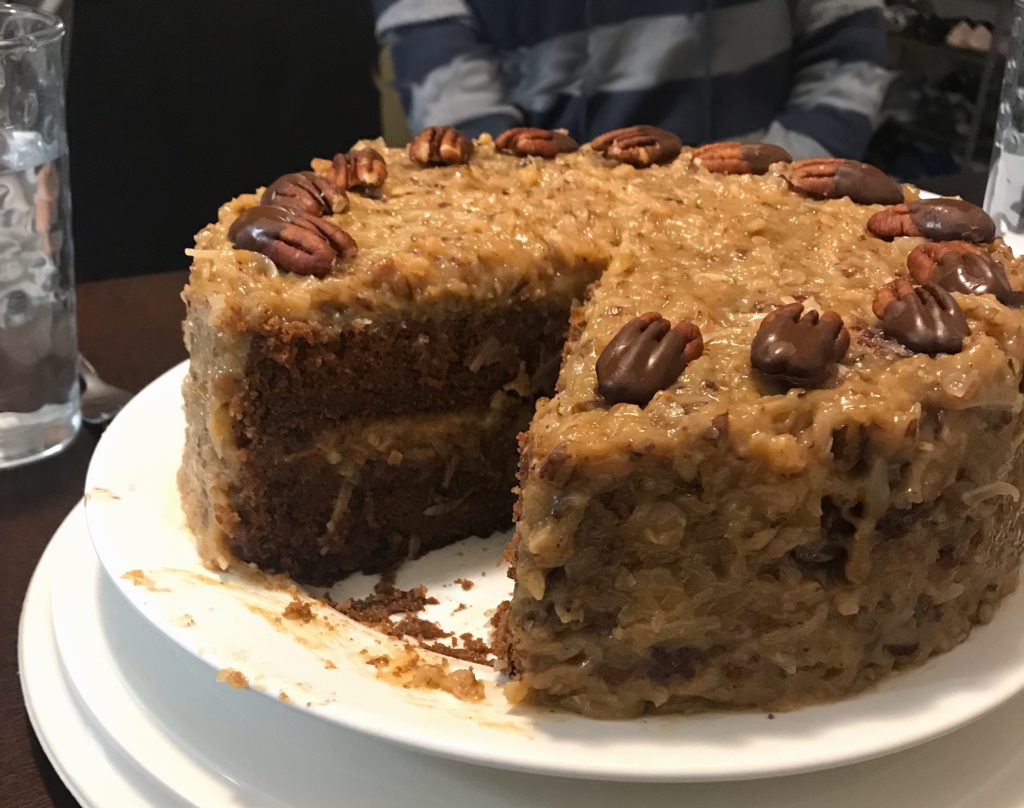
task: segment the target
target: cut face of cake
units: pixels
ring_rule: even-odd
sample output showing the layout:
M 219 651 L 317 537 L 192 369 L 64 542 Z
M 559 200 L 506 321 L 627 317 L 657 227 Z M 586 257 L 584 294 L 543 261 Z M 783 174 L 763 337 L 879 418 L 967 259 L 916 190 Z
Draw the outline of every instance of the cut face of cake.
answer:
M 617 201 L 603 166 L 525 162 L 497 152 L 488 141 L 470 163 L 423 167 L 401 151 L 366 147 L 313 164 L 316 172 L 286 175 L 261 194 L 244 195 L 222 207 L 218 221 L 198 234 L 185 298 L 188 308 L 185 330 L 191 361 L 185 391 L 188 436 L 181 480 L 186 510 L 205 560 L 224 566 L 233 555 L 308 582 L 329 583 L 352 571 L 384 571 L 407 557 L 468 535 L 488 535 L 511 524 L 517 433 L 526 428 L 538 393 L 552 390 L 572 303 L 604 269 L 620 226 L 609 214 Z M 368 190 L 362 184 L 384 173 L 387 180 Z
M 237 557 L 309 582 L 328 583 L 354 570 L 377 571 L 468 534 L 484 535 L 509 525 L 518 459 L 517 530 L 507 552 L 516 591 L 497 616 L 497 649 L 510 679 L 508 697 L 604 717 L 717 708 L 786 708 L 840 697 L 959 643 L 1016 584 L 1021 542 L 1019 499 L 1024 316 L 1018 306 L 1020 268 L 969 205 L 925 206 L 873 168 L 844 160 L 788 162 L 776 147 L 726 143 L 683 152 L 671 134 L 636 126 L 578 148 L 567 136 L 527 129 L 472 142 L 447 127 L 433 127 L 402 152 L 371 143 L 228 203 L 198 236 L 186 298 L 190 369 L 184 388 L 188 433 L 180 480 L 185 508 L 205 562 L 222 566 Z

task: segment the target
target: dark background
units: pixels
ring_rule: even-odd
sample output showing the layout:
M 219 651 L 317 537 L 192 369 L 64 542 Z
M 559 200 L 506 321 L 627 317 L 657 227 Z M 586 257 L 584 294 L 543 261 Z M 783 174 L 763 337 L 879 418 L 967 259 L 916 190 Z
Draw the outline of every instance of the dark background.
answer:
M 379 101 L 373 78 L 378 56 L 369 3 L 358 0 L 183 0 L 167 3 L 138 0 L 78 0 L 74 5 L 68 91 L 68 112 L 77 280 L 87 280 L 173 270 L 189 265 L 183 249 L 192 246 L 194 233 L 215 218 L 219 204 L 289 171 L 307 169 L 309 156 L 329 157 L 361 138 L 380 134 Z

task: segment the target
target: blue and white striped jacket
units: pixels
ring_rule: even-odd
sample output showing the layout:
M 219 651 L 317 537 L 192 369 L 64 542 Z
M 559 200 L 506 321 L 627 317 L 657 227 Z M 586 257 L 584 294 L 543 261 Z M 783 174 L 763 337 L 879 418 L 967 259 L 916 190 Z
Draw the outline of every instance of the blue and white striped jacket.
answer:
M 566 129 L 581 142 L 620 126 L 643 122 L 670 129 L 691 145 L 731 138 L 766 140 L 783 146 L 798 158 L 826 154 L 859 158 L 871 137 L 890 76 L 885 67 L 886 48 L 880 0 L 373 0 L 379 38 L 390 47 L 399 91 L 412 128 L 451 123 L 471 134 L 501 131 L 517 124 Z

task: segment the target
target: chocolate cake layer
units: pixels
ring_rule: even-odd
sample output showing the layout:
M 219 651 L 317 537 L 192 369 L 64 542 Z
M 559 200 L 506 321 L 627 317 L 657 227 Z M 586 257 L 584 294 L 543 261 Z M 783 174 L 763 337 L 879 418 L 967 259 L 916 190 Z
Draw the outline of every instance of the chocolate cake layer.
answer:
M 238 491 L 232 500 L 239 516 L 230 541 L 231 551 L 266 570 L 283 571 L 302 583 L 329 585 L 353 571 L 381 572 L 403 560 L 467 536 L 487 536 L 510 525 L 515 477 L 515 439 L 532 415 L 532 402 L 509 396 L 499 412 L 469 411 L 454 417 L 423 418 L 390 425 L 359 450 L 354 439 L 335 440 L 322 434 L 313 450 L 293 454 L 287 444 L 263 439 L 242 464 L 237 479 Z M 345 431 L 352 436 L 365 425 L 350 422 Z
M 277 441 L 294 432 L 308 433 L 353 418 L 378 418 L 416 413 L 443 412 L 485 406 L 495 391 L 511 384 L 527 395 L 553 390 L 569 311 L 526 299 L 498 308 L 484 308 L 435 321 L 405 319 L 378 323 L 336 333 L 321 327 L 287 327 L 253 336 L 249 344 L 239 404 L 241 436 L 248 442 Z
M 301 582 L 328 584 L 356 570 L 369 573 L 389 570 L 403 560 L 467 536 L 486 536 L 510 526 L 516 463 L 516 434 L 527 427 L 533 409 L 532 400 L 498 393 L 488 409 L 462 411 L 448 415 L 348 421 L 342 429 L 322 433 L 297 452 L 289 440 L 264 437 L 245 454 L 233 479 L 232 503 L 238 518 L 230 532 L 230 550 L 266 570 L 285 572 Z

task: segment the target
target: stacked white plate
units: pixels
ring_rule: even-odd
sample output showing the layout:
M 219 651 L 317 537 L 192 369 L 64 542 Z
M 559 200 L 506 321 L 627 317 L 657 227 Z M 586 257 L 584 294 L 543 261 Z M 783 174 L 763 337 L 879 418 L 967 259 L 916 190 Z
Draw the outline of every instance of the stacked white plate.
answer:
M 1008 598 L 994 621 L 951 652 L 854 699 L 784 714 L 713 714 L 607 722 L 507 705 L 493 670 L 473 666 L 486 691 L 482 701 L 464 703 L 441 691 L 405 689 L 379 678 L 367 658 L 396 651 L 393 643 L 298 591 L 252 574 L 210 572 L 199 565 L 181 514 L 175 481 L 184 433 L 179 394 L 183 365 L 165 374 L 133 400 L 109 428 L 94 456 L 85 499 L 55 535 L 32 580 L 22 615 L 19 650 L 26 705 L 41 742 L 70 789 L 85 805 L 430 805 L 546 806 L 563 805 L 812 806 L 1024 806 L 1024 679 L 1024 593 Z M 398 586 L 424 585 L 440 601 L 424 614 L 453 632 L 485 636 L 489 609 L 506 595 L 509 584 L 497 562 L 503 538 L 467 540 L 402 567 Z M 374 581 L 357 575 L 330 593 L 336 598 L 368 592 Z M 287 619 L 284 608 L 297 596 L 310 604 L 314 620 Z M 458 577 L 474 582 L 468 591 L 455 582 Z

